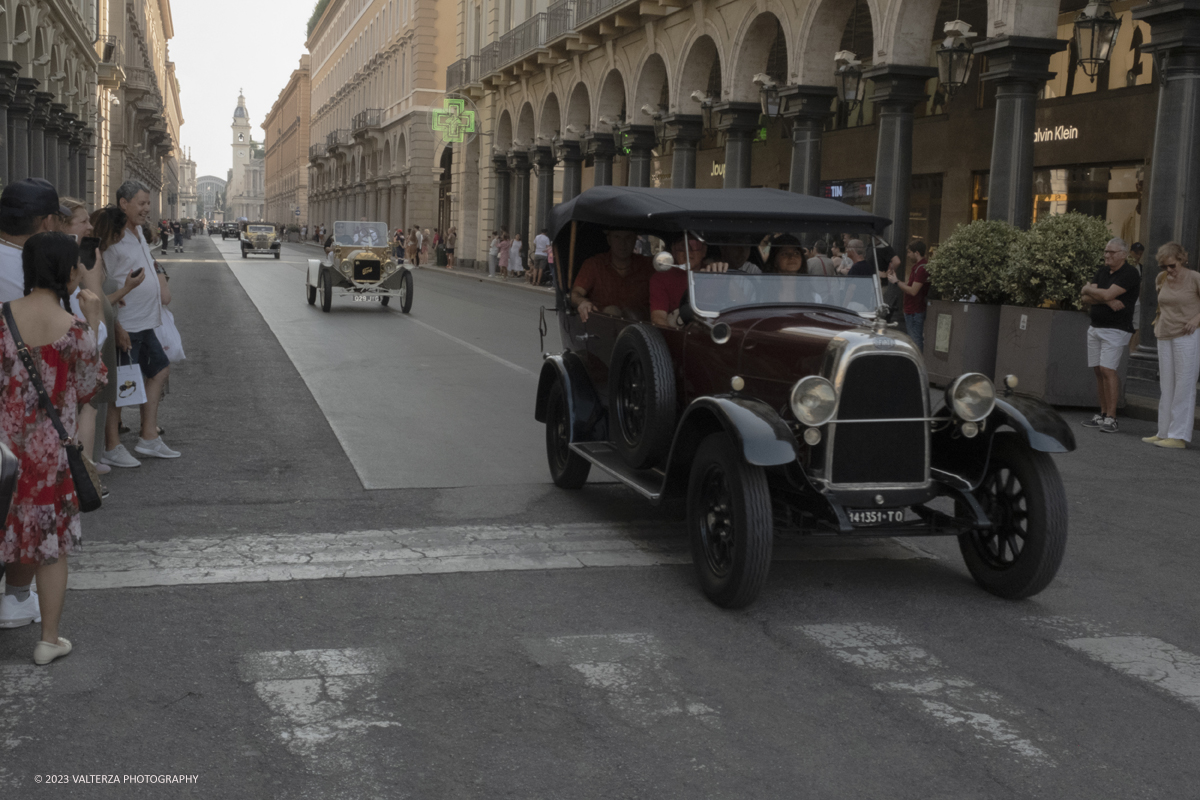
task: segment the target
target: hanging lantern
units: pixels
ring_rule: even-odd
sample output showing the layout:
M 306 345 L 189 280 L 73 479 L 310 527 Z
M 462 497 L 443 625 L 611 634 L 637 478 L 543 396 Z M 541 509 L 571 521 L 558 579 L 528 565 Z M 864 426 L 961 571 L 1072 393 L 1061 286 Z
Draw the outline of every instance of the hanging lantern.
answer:
M 972 69 L 974 55 L 972 46 L 969 39 L 978 35 L 971 31 L 968 23 L 961 20 L 953 20 L 945 24 L 944 31 L 947 35 L 936 54 L 938 63 L 939 81 L 948 96 L 953 97 L 955 93 L 967 83 Z
M 861 63 L 853 52 L 842 50 L 835 55 L 835 74 L 837 82 L 839 100 L 850 109 L 854 108 L 861 102 L 865 86 L 862 77 Z
M 777 118 L 780 112 L 779 89 L 778 82 L 764 73 L 756 73 L 753 78 L 753 83 L 759 88 L 760 106 L 761 114 L 769 120 Z
M 1106 0 L 1091 0 L 1074 21 L 1074 40 L 1080 65 L 1087 76 L 1094 81 L 1102 66 L 1108 62 L 1115 46 L 1121 23 Z

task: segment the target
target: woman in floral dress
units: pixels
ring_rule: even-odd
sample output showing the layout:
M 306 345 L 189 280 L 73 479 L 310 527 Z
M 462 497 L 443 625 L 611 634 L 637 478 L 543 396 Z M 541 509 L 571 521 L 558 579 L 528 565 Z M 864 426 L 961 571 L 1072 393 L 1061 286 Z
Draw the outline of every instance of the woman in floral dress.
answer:
M 18 486 L 0 541 L 0 560 L 6 564 L 9 584 L 23 586 L 36 574 L 43 636 L 33 651 L 36 664 L 47 664 L 71 651 L 71 643 L 57 634 L 67 587 L 67 558 L 81 543 L 79 506 L 65 451 L 18 354 L 14 338 L 5 319 L 0 314 L 0 438 L 19 458 Z M 34 359 L 46 390 L 69 436 L 76 435 L 76 408 L 88 401 L 108 379 L 95 342 L 102 315 L 100 297 L 84 289 L 78 299 L 86 324 L 68 312 L 70 296 L 77 286 L 83 270 L 74 238 L 58 233 L 41 233 L 26 241 L 22 255 L 26 296 L 9 304 L 16 326 Z

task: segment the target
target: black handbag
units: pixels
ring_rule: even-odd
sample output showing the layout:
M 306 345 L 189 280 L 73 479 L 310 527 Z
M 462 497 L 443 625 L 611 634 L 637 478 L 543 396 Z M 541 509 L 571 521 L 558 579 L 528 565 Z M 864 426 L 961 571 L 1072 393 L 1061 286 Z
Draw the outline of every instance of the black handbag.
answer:
M 40 402 L 48 417 L 55 428 L 67 453 L 69 466 L 81 512 L 89 512 L 99 509 L 102 503 L 98 478 L 89 467 L 81 445 L 70 439 L 46 391 L 39 372 L 31 354 L 22 339 L 10 309 L 10 304 L 4 303 L 3 312 L 6 323 L 17 347 L 17 351 L 39 396 Z

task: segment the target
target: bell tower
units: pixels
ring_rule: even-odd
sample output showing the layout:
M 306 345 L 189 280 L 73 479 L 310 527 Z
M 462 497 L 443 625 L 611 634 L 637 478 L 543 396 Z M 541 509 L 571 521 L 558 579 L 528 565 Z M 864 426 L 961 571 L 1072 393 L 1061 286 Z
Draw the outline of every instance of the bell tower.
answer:
M 250 193 L 247 183 L 248 169 L 251 157 L 251 126 L 243 92 L 239 90 L 238 103 L 233 115 L 231 140 L 232 154 L 232 180 L 228 195 L 234 220 L 242 216 L 249 216 L 245 211 L 246 198 Z

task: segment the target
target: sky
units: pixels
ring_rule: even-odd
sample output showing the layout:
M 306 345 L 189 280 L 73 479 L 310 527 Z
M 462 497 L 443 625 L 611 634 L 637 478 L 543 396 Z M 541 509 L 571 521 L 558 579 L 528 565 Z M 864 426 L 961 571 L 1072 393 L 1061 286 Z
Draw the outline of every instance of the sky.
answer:
M 240 88 L 244 90 L 255 141 L 263 141 L 262 123 L 298 64 L 305 50 L 306 28 L 315 0 L 173 0 L 171 7 L 175 37 L 167 44 L 180 86 L 184 124 L 180 133 L 183 146 L 197 163 L 197 176 L 212 175 L 225 179 L 232 160 L 230 127 Z M 249 35 L 251 28 L 261 33 Z

